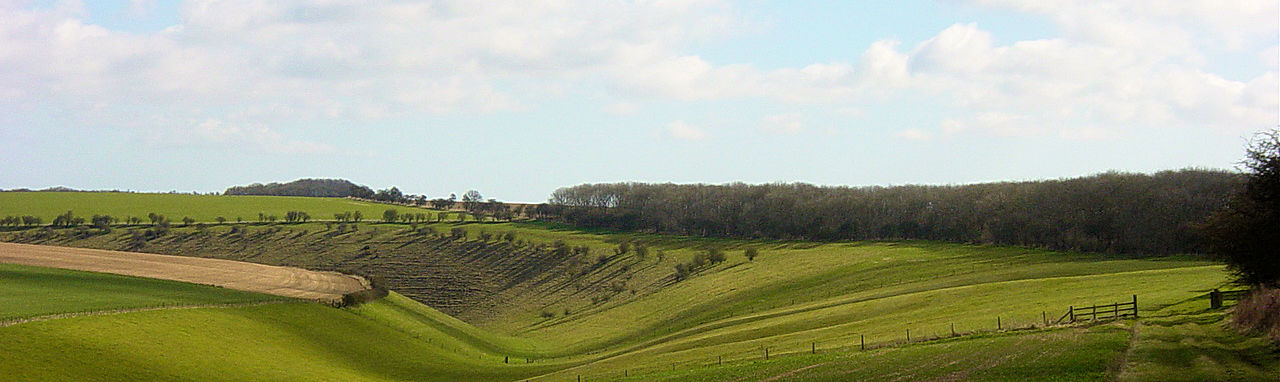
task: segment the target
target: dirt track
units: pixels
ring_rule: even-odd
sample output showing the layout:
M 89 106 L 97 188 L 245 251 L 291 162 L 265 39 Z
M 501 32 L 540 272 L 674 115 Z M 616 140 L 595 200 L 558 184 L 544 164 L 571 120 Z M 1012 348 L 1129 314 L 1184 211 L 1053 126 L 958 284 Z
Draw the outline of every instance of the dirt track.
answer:
M 179 281 L 219 286 L 232 289 L 257 292 L 281 296 L 326 301 L 340 299 L 343 294 L 367 289 L 367 282 L 360 278 L 339 273 L 314 271 L 299 268 L 274 266 L 227 260 L 78 248 L 8 243 L 0 243 L 0 263 L 7 263 L 100 272 Z

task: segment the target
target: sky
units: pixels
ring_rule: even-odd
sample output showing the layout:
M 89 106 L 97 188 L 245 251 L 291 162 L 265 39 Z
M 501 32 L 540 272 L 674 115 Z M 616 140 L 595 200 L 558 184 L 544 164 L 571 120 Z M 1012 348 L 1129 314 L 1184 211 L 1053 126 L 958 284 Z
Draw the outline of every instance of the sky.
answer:
M 378 189 L 394 186 L 407 193 L 438 197 L 471 189 L 504 201 L 541 202 L 558 187 L 601 182 L 747 183 L 802 182 L 824 185 L 952 184 L 1073 177 L 1108 171 L 1149 172 L 1187 168 L 1235 169 L 1250 135 L 1280 125 L 1280 10 L 1275 0 L 1085 1 L 1044 0 L 846 1 L 589 0 L 449 1 L 260 0 L 256 1 L 0 1 L 0 188 L 67 186 L 82 189 L 219 192 L 229 186 L 309 178 L 343 178 Z

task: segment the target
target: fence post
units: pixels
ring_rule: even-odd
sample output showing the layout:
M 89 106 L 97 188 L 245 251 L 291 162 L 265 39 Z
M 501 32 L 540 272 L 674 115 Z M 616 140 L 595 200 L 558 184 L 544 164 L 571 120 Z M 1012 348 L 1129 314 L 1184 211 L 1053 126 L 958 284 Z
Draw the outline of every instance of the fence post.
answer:
M 909 343 L 911 341 L 910 336 L 910 330 L 908 329 L 906 329 L 906 341 Z
M 861 334 L 860 335 L 860 340 L 861 346 L 860 344 L 861 350 L 865 350 L 865 336 Z
M 954 337 L 956 336 L 955 327 L 954 328 L 954 323 L 951 323 L 950 326 L 951 332 L 951 336 Z
M 816 354 L 816 342 L 812 342 L 811 345 L 811 354 Z
M 1138 318 L 1138 313 L 1137 298 L 1135 293 L 1133 296 L 1132 294 L 1133 310 L 1133 314 L 1135 319 Z
M 718 356 L 718 361 L 717 365 L 720 366 L 722 365 L 722 355 L 720 356 Z
M 1074 309 L 1074 307 L 1073 306 L 1069 306 L 1069 311 L 1068 313 L 1070 322 L 1075 322 Z
M 765 350 L 765 360 L 769 360 L 769 348 L 767 347 L 763 350 Z
M 1044 323 L 1044 325 L 1046 328 L 1049 324 L 1047 320 L 1047 313 L 1046 311 L 1042 311 L 1042 319 Z
M 999 316 L 997 316 L 997 328 L 998 330 L 1002 330 L 1002 325 L 1001 320 Z

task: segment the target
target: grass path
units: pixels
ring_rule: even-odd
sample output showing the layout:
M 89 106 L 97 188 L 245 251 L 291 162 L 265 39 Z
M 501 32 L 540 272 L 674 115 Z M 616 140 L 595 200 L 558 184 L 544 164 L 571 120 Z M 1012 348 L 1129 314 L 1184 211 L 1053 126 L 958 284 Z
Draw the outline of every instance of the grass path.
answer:
M 1134 338 L 1129 354 L 1124 360 L 1124 368 L 1118 375 L 1118 381 L 1280 381 L 1280 359 L 1277 355 L 1276 345 L 1268 343 L 1265 339 L 1241 335 L 1226 327 L 1227 316 L 1225 311 L 1210 312 L 1143 319 L 1142 328 Z
M 199 304 L 145 307 L 103 310 L 53 314 L 23 318 L 6 320 L 0 320 L 0 327 L 6 327 L 26 323 L 78 317 L 111 315 L 118 314 L 160 310 L 183 309 L 212 308 L 226 308 L 245 307 L 290 302 L 289 300 L 270 300 L 265 301 L 238 303 L 206 304 Z

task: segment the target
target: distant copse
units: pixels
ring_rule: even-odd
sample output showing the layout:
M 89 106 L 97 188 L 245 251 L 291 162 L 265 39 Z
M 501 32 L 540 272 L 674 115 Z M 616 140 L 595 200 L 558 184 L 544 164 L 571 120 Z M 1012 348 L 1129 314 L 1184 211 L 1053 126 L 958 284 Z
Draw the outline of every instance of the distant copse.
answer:
M 798 183 L 757 185 L 653 184 L 635 183 L 589 184 L 558 189 L 548 203 L 533 209 L 534 216 L 582 226 L 718 237 L 830 240 L 918 239 L 960 242 L 1006 244 L 1115 253 L 1158 254 L 1202 251 L 1205 245 L 1196 226 L 1221 207 L 1244 180 L 1239 173 L 1204 170 L 1163 171 L 1152 175 L 1111 172 L 1092 176 L 1060 180 L 991 183 L 953 186 L 827 187 Z
M 291 182 L 262 184 L 256 183 L 245 186 L 233 186 L 224 191 L 224 195 L 258 195 L 281 196 L 332 197 L 346 197 L 373 198 L 374 192 L 370 187 L 355 184 L 347 180 L 339 179 L 300 179 Z

